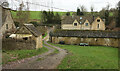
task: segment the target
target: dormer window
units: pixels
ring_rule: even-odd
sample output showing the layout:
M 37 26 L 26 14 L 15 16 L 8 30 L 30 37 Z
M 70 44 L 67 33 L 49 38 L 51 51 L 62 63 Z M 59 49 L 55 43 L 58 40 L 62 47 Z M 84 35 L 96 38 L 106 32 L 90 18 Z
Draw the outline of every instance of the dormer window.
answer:
M 85 26 L 88 26 L 88 23 L 85 23 Z
M 100 22 L 100 19 L 97 19 L 97 22 Z
M 77 23 L 74 23 L 74 26 L 77 26 Z
M 8 24 L 6 24 L 6 29 L 8 29 Z

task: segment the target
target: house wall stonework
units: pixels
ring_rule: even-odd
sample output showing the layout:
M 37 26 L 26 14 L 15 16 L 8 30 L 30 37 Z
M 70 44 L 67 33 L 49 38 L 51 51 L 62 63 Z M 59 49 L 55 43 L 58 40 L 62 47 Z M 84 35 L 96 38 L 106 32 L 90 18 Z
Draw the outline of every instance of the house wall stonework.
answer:
M 41 48 L 43 47 L 42 40 L 42 36 L 38 36 L 40 37 L 36 37 L 36 49 Z
M 84 23 L 83 25 L 82 23 L 82 28 L 81 26 L 82 30 L 91 30 L 91 25 L 87 19 Z M 88 26 L 86 26 L 86 23 L 88 23 Z
M 6 18 L 4 18 L 4 21 L 2 21 L 2 26 L 0 26 L 0 30 L 2 30 L 2 34 L 5 34 L 6 32 L 10 32 L 10 33 L 13 32 L 14 33 L 16 31 L 16 27 L 13 20 L 10 10 L 6 10 L 6 9 L 4 9 L 0 6 L 0 11 L 3 11 L 2 13 L 6 14 L 4 16 L 6 16 Z M 4 11 L 3 10 L 4 10 Z
M 61 41 L 64 41 L 66 45 L 67 44 L 78 45 L 81 43 L 88 43 L 89 45 L 102 46 L 107 46 L 118 47 L 119 46 L 118 41 L 119 43 L 120 39 L 116 38 L 87 38 L 73 37 L 51 37 L 51 42 L 57 44 Z
M 105 30 L 105 24 L 102 20 L 102 19 L 98 17 L 92 24 L 92 26 L 91 30 Z M 97 22 L 98 18 L 100 21 L 101 22 Z M 98 27 L 99 24 L 99 29 Z
M 36 36 L 32 33 L 29 31 L 31 30 L 29 30 L 24 26 L 21 27 L 21 28 L 16 31 L 16 35 L 19 35 L 14 39 L 19 40 L 24 40 L 24 38 L 29 38 L 25 41 L 34 41 L 36 44 L 36 49 L 41 48 L 43 47 L 42 38 L 42 34 L 38 36 Z
M 105 22 L 99 17 L 97 17 L 93 22 L 89 22 L 86 18 L 85 22 L 78 21 L 75 19 L 73 23 L 67 23 L 69 24 L 63 23 L 61 25 L 61 29 L 68 30 L 105 30 Z M 74 23 L 77 23 L 77 26 L 74 25 Z M 100 22 L 99 22 L 96 20 L 100 20 Z M 85 24 L 88 23 L 88 25 Z M 69 20 L 68 19 L 68 21 L 69 21 Z M 98 27 L 98 25 L 99 25 L 99 26 Z

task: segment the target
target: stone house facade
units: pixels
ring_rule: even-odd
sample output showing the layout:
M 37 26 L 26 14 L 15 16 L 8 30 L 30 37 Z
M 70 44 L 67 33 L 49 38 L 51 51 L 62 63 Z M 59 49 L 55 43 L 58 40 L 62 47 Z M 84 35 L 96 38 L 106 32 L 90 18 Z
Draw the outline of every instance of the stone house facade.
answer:
M 0 28 L 2 35 L 4 35 L 6 33 L 14 33 L 16 31 L 16 27 L 13 20 L 10 10 L 11 9 L 3 8 L 1 5 L 0 7 L 0 11 L 2 15 L 1 14 L 2 18 L 1 16 L 2 20 Z
M 80 30 L 76 31 L 77 30 L 69 31 L 71 30 L 67 31 L 63 30 L 61 31 L 51 32 L 50 35 L 50 41 L 53 43 L 57 44 L 61 42 L 61 41 L 65 43 L 66 44 L 79 45 L 81 43 L 88 43 L 89 45 L 98 46 L 106 46 L 119 47 L 120 35 L 119 37 L 120 33 L 119 35 L 120 32 L 108 31 L 78 31 Z
M 41 33 L 35 28 L 33 24 L 24 24 L 22 27 L 17 30 L 15 34 L 16 34 L 16 35 L 15 39 L 18 40 L 22 40 L 31 41 L 35 41 L 36 45 L 36 49 L 41 48 L 43 47 L 42 38 L 42 33 Z
M 100 18 L 100 17 L 86 16 L 67 16 L 63 18 L 61 24 L 61 29 L 68 30 L 105 30 L 105 21 Z

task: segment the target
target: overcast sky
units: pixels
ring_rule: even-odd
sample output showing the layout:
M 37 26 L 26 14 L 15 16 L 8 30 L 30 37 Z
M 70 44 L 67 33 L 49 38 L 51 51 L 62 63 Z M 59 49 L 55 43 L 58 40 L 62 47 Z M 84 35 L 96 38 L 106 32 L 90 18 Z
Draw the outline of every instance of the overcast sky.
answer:
M 23 0 L 24 2 L 28 1 L 35 4 L 41 4 L 39 5 L 49 6 L 49 7 L 45 7 L 37 5 L 29 4 L 30 8 L 30 10 L 34 11 L 38 11 L 52 9 L 50 7 L 52 7 L 61 8 L 59 9 L 55 9 L 53 8 L 53 11 L 76 11 L 77 7 L 81 5 L 83 5 L 88 9 L 86 10 L 90 11 L 90 8 L 92 4 L 94 6 L 94 10 L 96 11 L 100 11 L 103 7 L 107 7 L 105 6 L 109 3 L 111 8 L 115 8 L 119 0 Z M 21 0 L 8 0 L 10 4 L 10 7 L 14 8 L 15 10 L 17 6 L 18 8 L 19 2 L 23 1 Z M 61 9 L 65 9 L 63 10 L 59 10 Z

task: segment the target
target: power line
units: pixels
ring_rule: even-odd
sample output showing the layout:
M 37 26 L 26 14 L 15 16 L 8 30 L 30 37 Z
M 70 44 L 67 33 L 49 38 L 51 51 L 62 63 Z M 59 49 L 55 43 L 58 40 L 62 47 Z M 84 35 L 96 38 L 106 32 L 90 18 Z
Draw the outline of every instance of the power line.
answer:
M 58 8 L 56 7 L 54 7 L 50 6 L 52 7 L 44 5 L 36 3 L 28 2 L 27 3 L 34 5 L 45 7 L 53 9 L 62 10 L 70 12 L 68 11 L 70 10 Z M 20 2 L 17 0 L 16 0 L 16 1 Z M 53 4 L 53 1 L 52 2 Z M 25 1 L 25 3 L 26 3 L 26 2 Z

